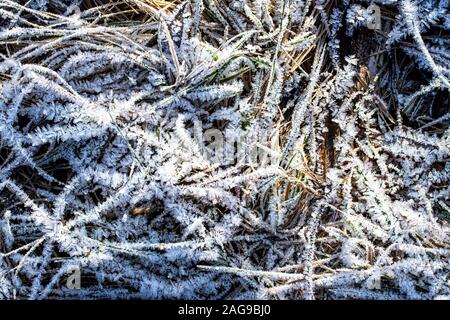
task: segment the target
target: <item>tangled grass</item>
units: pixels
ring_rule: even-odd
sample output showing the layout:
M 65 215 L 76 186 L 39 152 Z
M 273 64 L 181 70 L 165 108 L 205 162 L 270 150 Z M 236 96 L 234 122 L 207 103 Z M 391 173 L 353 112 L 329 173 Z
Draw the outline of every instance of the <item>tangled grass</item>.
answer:
M 426 0 L 350 0 L 338 1 L 316 0 L 189 0 L 185 1 L 147 0 L 18 0 L 0 0 L 0 297 L 7 299 L 185 298 L 192 299 L 433 299 L 450 297 L 450 204 L 449 27 L 448 1 Z M 79 288 L 68 287 L 65 279 L 78 269 L 82 281 Z M 379 9 L 381 26 L 369 27 L 373 5 Z

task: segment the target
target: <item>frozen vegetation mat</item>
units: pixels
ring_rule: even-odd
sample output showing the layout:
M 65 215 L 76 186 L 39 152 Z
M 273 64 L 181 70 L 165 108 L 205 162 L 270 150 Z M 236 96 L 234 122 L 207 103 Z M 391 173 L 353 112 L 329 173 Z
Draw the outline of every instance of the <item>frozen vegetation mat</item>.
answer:
M 169 299 L 437 299 L 450 297 L 450 117 L 449 102 L 450 72 L 448 0 L 340 0 L 190 0 L 186 1 L 148 0 L 0 0 L 0 297 L 4 299 Z

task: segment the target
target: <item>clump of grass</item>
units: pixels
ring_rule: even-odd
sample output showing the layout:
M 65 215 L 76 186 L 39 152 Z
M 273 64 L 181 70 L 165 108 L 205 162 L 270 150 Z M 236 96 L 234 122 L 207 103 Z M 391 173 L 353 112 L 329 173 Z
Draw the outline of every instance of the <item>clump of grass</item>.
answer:
M 445 17 L 447 10 L 440 1 L 401 1 L 397 4 L 379 4 L 383 25 L 374 31 L 363 24 L 371 15 L 365 1 L 350 1 L 346 7 L 331 1 L 168 1 L 146 0 L 106 1 L 70 1 L 60 0 L 20 1 L 0 0 L 0 297 L 9 299 L 84 298 L 294 299 L 430 299 L 449 295 L 449 191 L 448 64 Z M 82 288 L 72 289 L 65 282 L 75 269 L 80 271 Z

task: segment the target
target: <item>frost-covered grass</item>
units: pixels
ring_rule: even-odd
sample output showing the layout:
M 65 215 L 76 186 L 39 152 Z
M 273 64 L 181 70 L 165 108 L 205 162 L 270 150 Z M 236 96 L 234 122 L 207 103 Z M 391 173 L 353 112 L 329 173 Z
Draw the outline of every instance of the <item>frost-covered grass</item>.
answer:
M 449 40 L 450 18 L 447 0 L 343 0 L 196 0 L 178 1 L 156 0 L 0 0 L 0 297 L 4 299 L 117 298 L 268 299 L 430 299 L 450 297 L 450 118 L 449 101 L 450 71 Z M 381 27 L 370 27 L 373 4 L 380 10 Z M 66 284 L 76 271 L 82 276 L 80 289 Z

